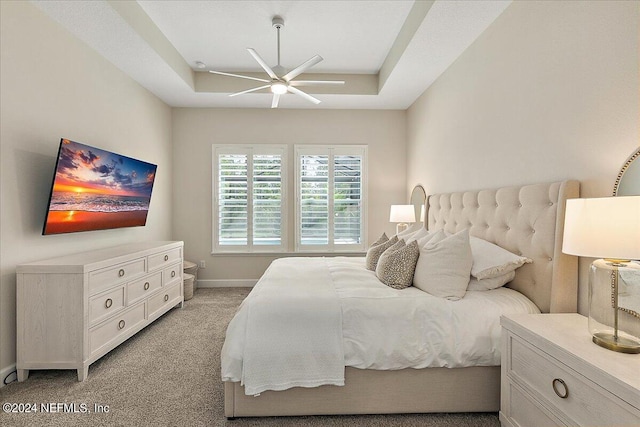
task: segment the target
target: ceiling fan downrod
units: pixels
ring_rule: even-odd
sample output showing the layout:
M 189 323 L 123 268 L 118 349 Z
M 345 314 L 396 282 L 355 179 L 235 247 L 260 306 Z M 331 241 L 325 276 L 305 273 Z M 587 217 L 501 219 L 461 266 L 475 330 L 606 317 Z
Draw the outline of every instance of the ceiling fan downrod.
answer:
M 284 22 L 283 18 L 277 15 L 275 15 L 272 19 L 272 26 L 276 28 L 277 32 L 277 66 L 279 67 L 281 66 L 280 53 L 280 29 L 284 26 Z

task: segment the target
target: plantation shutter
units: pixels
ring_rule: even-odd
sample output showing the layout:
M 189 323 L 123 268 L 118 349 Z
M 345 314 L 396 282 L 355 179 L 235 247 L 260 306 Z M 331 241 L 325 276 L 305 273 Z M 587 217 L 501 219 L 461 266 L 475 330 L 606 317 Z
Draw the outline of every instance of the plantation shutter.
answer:
M 286 243 L 284 237 L 286 228 L 285 191 L 283 173 L 286 151 L 284 147 L 250 147 L 214 146 L 214 216 L 216 220 L 214 226 L 214 252 L 253 252 L 258 245 L 260 251 L 284 251 Z
M 310 147 L 307 146 L 296 146 L 297 165 L 296 180 L 297 187 L 296 250 L 303 251 L 339 251 L 364 250 L 365 210 L 364 190 L 365 174 L 366 148 L 361 146 Z

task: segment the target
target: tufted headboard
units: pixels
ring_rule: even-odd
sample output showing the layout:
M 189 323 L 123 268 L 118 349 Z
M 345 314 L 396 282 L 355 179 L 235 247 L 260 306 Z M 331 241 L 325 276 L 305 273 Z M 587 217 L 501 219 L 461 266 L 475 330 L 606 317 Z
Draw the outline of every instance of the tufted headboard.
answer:
M 579 184 L 576 180 L 559 182 L 486 190 L 431 195 L 427 201 L 429 230 L 443 229 L 451 234 L 469 227 L 470 234 L 498 245 L 516 254 L 532 259 L 534 263 L 526 264 L 517 270 L 515 278 L 508 286 L 524 294 L 536 304 L 542 312 L 577 312 L 578 258 L 561 253 L 566 199 L 579 197 Z

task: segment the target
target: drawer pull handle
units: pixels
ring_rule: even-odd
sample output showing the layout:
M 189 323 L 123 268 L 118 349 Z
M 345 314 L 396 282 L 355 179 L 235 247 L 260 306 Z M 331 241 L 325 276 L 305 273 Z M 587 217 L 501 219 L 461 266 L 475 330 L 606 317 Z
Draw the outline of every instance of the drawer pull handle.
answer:
M 165 303 L 166 302 L 170 299 L 169 298 L 168 294 L 165 294 L 164 299 Z
M 105 308 L 109 309 L 112 306 L 113 302 L 111 298 L 107 298 L 109 299 L 106 299 L 105 304 Z
M 145 282 L 144 287 L 144 289 L 145 291 L 149 289 L 150 285 L 150 283 L 149 282 Z
M 120 269 L 118 273 L 119 278 L 120 277 L 123 277 L 125 275 L 125 271 L 124 269 Z
M 552 383 L 552 386 L 554 391 L 557 396 L 563 399 L 567 398 L 569 394 L 568 388 L 565 382 L 561 379 L 555 378 Z M 564 390 L 562 394 L 558 389 L 558 384 L 562 384 L 561 385 Z
M 164 257 L 164 261 L 168 261 L 169 257 L 170 256 L 166 255 Z
M 173 279 L 176 275 L 176 272 L 174 271 L 171 272 L 171 276 Z
M 125 326 L 125 320 L 120 320 L 118 324 L 118 327 L 120 330 L 124 328 Z

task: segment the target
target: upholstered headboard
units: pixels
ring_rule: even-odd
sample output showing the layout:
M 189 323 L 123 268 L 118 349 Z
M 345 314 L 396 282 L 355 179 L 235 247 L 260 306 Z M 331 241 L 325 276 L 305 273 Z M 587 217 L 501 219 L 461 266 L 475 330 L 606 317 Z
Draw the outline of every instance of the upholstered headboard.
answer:
M 469 227 L 470 234 L 496 244 L 514 253 L 532 259 L 533 263 L 524 265 L 516 271 L 516 277 L 508 286 L 528 296 L 543 312 L 577 312 L 578 258 L 566 255 L 561 252 L 566 199 L 579 197 L 579 183 L 575 181 L 559 182 L 486 190 L 431 195 L 427 201 L 429 230 L 443 229 L 451 234 Z

